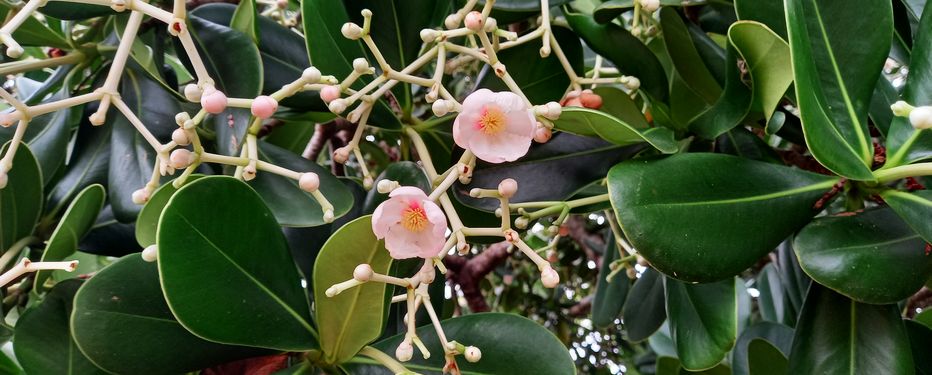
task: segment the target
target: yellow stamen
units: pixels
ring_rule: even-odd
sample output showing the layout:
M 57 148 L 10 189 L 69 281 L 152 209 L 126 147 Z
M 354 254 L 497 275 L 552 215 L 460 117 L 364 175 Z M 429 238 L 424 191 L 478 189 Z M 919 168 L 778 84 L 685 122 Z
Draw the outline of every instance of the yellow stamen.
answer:
M 498 133 L 504 129 L 506 120 L 505 114 L 503 113 L 501 109 L 493 105 L 489 105 L 484 108 L 476 124 L 476 127 L 483 132 L 487 134 L 494 134 Z
M 418 232 L 423 230 L 427 227 L 428 221 L 425 210 L 419 205 L 413 204 L 405 209 L 402 214 L 401 223 L 408 230 L 414 232 Z

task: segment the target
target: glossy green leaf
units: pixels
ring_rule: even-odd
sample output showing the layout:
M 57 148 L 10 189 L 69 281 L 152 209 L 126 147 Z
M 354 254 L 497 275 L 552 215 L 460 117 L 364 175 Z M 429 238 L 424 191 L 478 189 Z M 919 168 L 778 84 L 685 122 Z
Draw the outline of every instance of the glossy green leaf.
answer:
M 158 264 L 162 287 L 173 314 L 184 327 L 199 337 L 219 343 L 263 347 L 290 351 L 316 348 L 316 331 L 311 327 L 307 295 L 278 224 L 258 194 L 243 182 L 227 176 L 208 176 L 186 184 L 171 199 L 161 215 L 158 233 Z
M 908 339 L 896 305 L 875 305 L 858 303 L 813 282 L 810 288 L 796 328 L 788 364 L 789 374 L 913 374 L 913 360 L 910 352 Z
M 499 313 L 478 313 L 445 320 L 440 323 L 448 340 L 454 340 L 465 345 L 476 346 L 482 350 L 482 359 L 475 363 L 466 362 L 462 357 L 457 357 L 457 365 L 463 374 L 480 375 L 499 375 L 522 374 L 553 375 L 576 374 L 575 367 L 567 349 L 550 331 L 537 323 L 518 315 Z M 421 374 L 439 375 L 445 363 L 443 351 L 434 328 L 430 325 L 418 328 L 417 333 L 431 353 L 430 359 L 425 359 L 417 353 L 411 361 L 404 363 L 406 368 Z M 401 334 L 376 343 L 374 347 L 386 353 L 393 353 L 405 335 Z M 379 365 L 371 360 L 358 357 L 352 360 L 353 365 L 351 373 L 358 373 Z M 383 367 L 379 370 L 372 369 L 376 375 L 389 373 Z
M 689 125 L 691 130 L 704 138 L 713 139 L 736 127 L 747 114 L 751 106 L 753 98 L 747 86 L 742 82 L 741 73 L 738 67 L 738 53 L 733 45 L 729 44 L 727 49 L 726 70 L 726 78 L 724 92 L 712 106 L 693 120 Z
M 32 118 L 23 136 L 23 140 L 29 145 L 31 150 L 36 150 L 34 155 L 39 163 L 44 176 L 55 176 L 60 167 L 64 164 L 71 135 L 73 116 L 76 111 L 73 107 Z M 41 83 L 34 92 L 26 93 L 22 82 L 29 79 L 24 77 L 17 81 L 18 94 L 26 105 L 34 105 L 63 99 L 67 98 L 67 90 L 61 90 L 53 95 L 46 97 L 45 92 L 61 85 L 65 75 L 70 74 L 72 66 L 62 66 L 45 82 Z M 5 143 L 13 137 L 16 126 L 5 128 L 0 128 L 0 143 Z M 52 178 L 47 178 L 45 183 L 51 182 Z
M 783 375 L 787 373 L 788 361 L 786 357 L 781 351 L 768 341 L 761 339 L 756 339 L 750 342 L 748 350 L 749 352 L 749 367 L 750 373 L 757 375 Z
M 803 271 L 799 264 L 795 251 L 792 246 L 792 238 L 780 244 L 777 249 L 777 267 L 784 293 L 784 300 L 787 306 L 787 312 L 784 316 L 783 323 L 795 328 L 798 312 L 802 309 L 805 297 L 811 284 L 813 283 L 811 278 Z
M 300 189 L 296 180 L 288 178 L 267 172 L 260 172 L 255 179 L 248 183 L 259 193 L 266 205 L 270 208 L 279 224 L 285 226 L 304 227 L 324 224 L 323 212 L 319 204 L 311 194 Z M 325 168 L 309 160 L 273 145 L 260 141 L 258 154 L 260 159 L 297 172 L 313 172 L 318 175 L 320 182 L 319 190 L 330 202 L 334 207 L 334 217 L 339 218 L 348 212 L 353 204 L 353 197 L 351 192 L 334 176 Z
M 877 304 L 894 303 L 913 294 L 932 274 L 932 255 L 926 253 L 924 241 L 889 208 L 881 208 L 855 214 L 818 218 L 801 230 L 795 239 L 794 246 L 803 270 L 817 282 L 857 301 Z
M 335 284 L 352 279 L 354 270 L 360 264 L 369 264 L 376 273 L 387 274 L 392 264 L 392 259 L 384 246 L 384 242 L 376 238 L 372 231 L 371 216 L 365 216 L 348 223 L 334 233 L 321 250 L 315 263 L 313 275 L 314 296 L 316 307 L 316 321 L 320 330 L 320 341 L 326 363 L 339 364 L 351 358 L 364 346 L 378 337 L 381 331 L 384 315 L 386 285 L 382 283 L 367 283 L 345 291 L 333 297 L 326 296 L 326 290 Z
M 0 249 L 7 249 L 20 240 L 31 235 L 38 219 L 42 212 L 43 194 L 41 189 L 43 178 L 39 165 L 27 145 L 20 144 L 12 161 L 14 166 L 7 173 L 8 181 L 6 186 L 0 189 Z M 0 147 L 0 154 L 5 156 L 11 143 L 9 142 Z
M 662 274 L 652 268 L 647 268 L 633 284 L 622 310 L 623 321 L 627 335 L 627 341 L 638 342 L 646 339 L 659 329 L 667 317 L 665 306 L 665 294 Z
M 608 59 L 624 74 L 638 77 L 641 83 L 641 88 L 655 100 L 660 101 L 666 101 L 668 96 L 668 78 L 656 55 L 649 48 L 623 28 L 614 24 L 601 25 L 589 16 L 579 13 L 573 13 L 564 8 L 564 12 L 570 26 L 586 43 L 592 50 Z
M 120 259 L 96 274 L 82 286 L 74 298 L 74 311 L 70 320 L 76 344 L 94 363 L 112 373 L 127 374 L 161 374 L 190 372 L 235 360 L 268 353 L 262 349 L 218 344 L 201 339 L 185 329 L 173 316 L 163 296 L 156 264 L 143 261 L 139 254 L 133 254 Z
M 717 138 L 715 146 L 718 152 L 737 156 L 748 159 L 778 164 L 782 164 L 783 162 L 778 153 L 758 135 L 744 127 L 739 126 L 732 129 Z
M 694 371 L 712 368 L 722 360 L 733 346 L 737 336 L 737 303 L 735 283 L 734 279 L 727 279 L 713 283 L 703 284 L 689 284 L 671 279 L 665 279 L 666 307 L 669 318 L 671 334 L 676 347 L 677 354 L 684 368 Z
M 7 353 L 0 352 L 0 369 L 4 374 L 15 375 L 20 375 L 25 374 L 23 370 L 18 363 L 13 360 Z
M 392 162 L 374 181 L 373 186 L 377 186 L 378 182 L 384 180 L 388 180 L 398 182 L 400 186 L 412 186 L 420 188 L 428 195 L 431 191 L 431 184 L 424 171 L 417 163 L 406 161 Z M 377 189 L 372 189 L 367 192 L 365 201 L 363 205 L 363 212 L 368 214 L 374 212 L 375 208 L 384 201 L 388 199 L 388 194 L 379 193 Z
M 932 243 L 932 220 L 928 220 L 932 212 L 932 190 L 922 190 L 910 193 L 893 190 L 888 190 L 881 193 L 881 196 L 894 212 L 904 221 L 924 240 L 928 243 Z
M 115 14 L 117 13 L 108 6 L 82 3 L 73 3 L 52 1 L 37 10 L 46 15 L 62 20 L 82 20 L 107 15 Z
M 559 119 L 554 122 L 554 127 L 559 130 L 583 136 L 595 136 L 618 145 L 627 145 L 645 142 L 663 153 L 673 153 L 679 150 L 672 131 L 666 128 L 652 128 L 640 131 L 629 124 L 605 112 L 581 107 L 568 107 L 563 109 Z
M 465 186 L 459 183 L 454 184 L 453 191 L 457 200 L 468 206 L 492 212 L 500 206 L 496 199 L 478 199 L 470 197 L 468 193 L 474 187 L 495 189 L 504 178 L 513 178 L 518 182 L 519 190 L 510 202 L 547 201 L 559 201 L 570 197 L 593 182 L 603 179 L 607 170 L 620 161 L 628 159 L 645 148 L 640 145 L 624 146 L 612 144 L 597 138 L 580 136 L 568 133 L 558 132 L 546 143 L 532 145 L 527 155 L 513 162 L 497 164 L 478 162 L 470 184 Z M 566 171 L 574 171 L 570 176 Z
M 731 374 L 728 367 L 724 364 L 720 364 L 714 367 L 708 369 L 697 371 L 690 371 L 682 367 L 680 360 L 678 358 L 669 356 L 661 356 L 657 358 L 655 369 L 655 375 L 727 375 Z
M 155 190 L 141 210 L 135 224 L 135 235 L 137 243 L 143 248 L 156 244 L 157 240 L 157 230 L 160 217 L 165 207 L 168 203 L 170 199 L 178 190 L 172 183 L 165 183 Z M 198 174 L 192 174 L 185 182 L 189 183 L 203 176 Z
M 498 55 L 500 61 L 506 66 L 509 73 L 530 101 L 535 104 L 542 104 L 552 101 L 560 101 L 570 84 L 570 79 L 555 52 L 546 58 L 539 58 L 540 43 L 525 43 L 502 51 Z M 578 36 L 569 29 L 562 27 L 553 27 L 553 34 L 570 65 L 577 75 L 583 75 L 584 66 L 582 46 Z M 486 66 L 478 77 L 479 83 L 478 87 L 487 88 L 493 91 L 509 91 L 508 87 L 494 72 L 490 66 Z M 532 65 L 527 63 L 528 56 L 533 56 L 535 61 Z
M 74 195 L 86 187 L 96 183 L 107 184 L 109 166 L 111 150 L 110 143 L 113 130 L 113 126 L 92 126 L 87 120 L 82 120 L 75 137 L 73 151 L 62 174 L 58 179 L 47 195 L 46 211 L 52 213 L 61 212 Z
M 869 119 L 873 122 L 874 126 L 886 139 L 895 117 L 890 107 L 899 99 L 899 94 L 890 81 L 882 75 L 878 80 L 871 98 L 869 113 Z
M 660 21 L 663 28 L 662 36 L 668 53 L 675 69 L 683 79 L 689 89 L 709 104 L 715 103 L 721 93 L 722 89 L 702 60 L 691 39 L 685 24 L 676 10 L 669 7 L 662 7 L 660 11 Z
M 756 368 L 752 368 L 757 357 L 768 354 L 765 348 L 752 348 L 752 343 L 763 341 L 777 349 L 783 358 L 784 366 L 791 347 L 794 333 L 793 329 L 781 324 L 763 321 L 765 322 L 759 322 L 742 331 L 735 345 L 730 362 L 733 370 L 733 375 L 744 375 L 757 374 Z M 780 373 L 785 375 L 785 371 Z
M 71 48 L 67 41 L 63 38 L 61 34 L 57 33 L 33 16 L 29 15 L 21 25 L 12 32 L 12 36 L 16 41 L 24 46 L 34 46 L 60 48 Z M 7 2 L 0 5 L 0 18 L 9 19 L 10 6 Z
M 634 128 L 642 130 L 651 127 L 639 104 L 627 93 L 619 88 L 611 86 L 600 86 L 591 90 L 602 98 L 603 104 L 599 110 L 619 119 Z
M 141 207 L 132 201 L 132 193 L 146 185 L 150 180 L 157 155 L 155 151 L 126 117 L 115 109 L 109 110 L 105 127 L 112 127 L 107 190 L 116 218 L 122 222 L 131 222 L 135 220 Z M 128 68 L 121 79 L 121 95 L 128 108 L 134 113 L 155 138 L 162 142 L 166 142 L 171 139 L 171 133 L 178 127 L 174 120 L 174 116 L 181 111 L 180 103 L 160 85 L 143 74 Z
M 664 159 L 630 161 L 617 165 L 608 174 L 609 190 L 611 201 L 626 236 L 645 258 L 661 272 L 678 279 L 697 282 L 720 280 L 738 274 L 774 248 L 786 237 L 806 224 L 817 212 L 811 207 L 838 179 L 800 170 L 721 154 L 691 153 L 672 156 Z
M 69 318 L 72 312 L 74 296 L 83 282 L 79 280 L 69 280 L 57 284 L 41 303 L 27 310 L 18 320 L 16 326 L 14 351 L 19 362 L 28 374 L 65 374 L 69 375 L 106 374 L 106 372 L 98 368 L 80 351 L 71 335 Z
M 915 41 L 908 75 L 902 92 L 901 99 L 913 105 L 920 106 L 932 105 L 932 2 L 927 2 Z M 906 117 L 894 117 L 886 139 L 887 153 L 888 157 L 884 167 L 891 167 L 926 159 L 932 158 L 932 130 L 915 130 Z
M 62 261 L 77 251 L 80 239 L 90 230 L 103 206 L 106 196 L 103 186 L 96 184 L 83 189 L 72 202 L 64 214 L 48 241 L 41 259 L 44 262 Z M 45 289 L 44 281 L 53 273 L 47 270 L 39 270 L 35 276 L 35 287 L 37 291 Z
M 325 74 L 332 75 L 341 79 L 349 75 L 352 70 L 352 61 L 357 58 L 365 58 L 366 54 L 361 42 L 347 39 L 341 35 L 341 27 L 350 20 L 348 13 L 342 2 L 331 0 L 308 0 L 301 2 L 301 11 L 308 53 L 312 64 Z M 378 100 L 373 108 L 370 120 L 371 125 L 387 128 L 398 128 L 401 124 L 385 100 Z M 359 88 L 371 81 L 370 76 L 362 76 L 353 87 Z M 401 70 L 400 66 L 393 68 Z
M 926 355 L 932 347 L 932 328 L 915 321 L 908 320 L 904 320 L 904 324 L 910 341 L 910 345 L 912 352 L 916 368 L 916 374 L 923 375 L 932 374 L 932 357 Z
M 734 7 L 737 15 L 740 20 L 748 20 L 760 22 L 765 25 L 783 39 L 787 39 L 787 31 L 783 0 L 734 0 Z
M 777 268 L 774 263 L 769 263 L 763 267 L 757 276 L 755 286 L 760 293 L 758 297 L 758 311 L 761 315 L 761 319 L 766 322 L 783 322 L 787 311 L 787 306 L 784 299 L 785 294 Z
M 635 0 L 607 0 L 598 5 L 593 12 L 593 16 L 596 21 L 603 24 L 610 22 L 625 12 L 633 9 Z M 681 0 L 660 0 L 660 6 L 681 6 L 684 2 Z
M 619 258 L 619 251 L 613 235 L 608 235 L 605 248 L 596 282 L 596 289 L 592 304 L 592 323 L 599 328 L 606 328 L 613 324 L 620 315 L 630 289 L 631 281 L 623 270 L 615 274 L 609 279 L 608 277 L 612 272 L 610 266 L 612 262 Z
M 752 83 L 753 101 L 763 112 L 767 121 L 773 116 L 774 112 L 793 80 L 793 76 L 789 46 L 773 31 L 763 24 L 755 22 L 748 21 L 735 23 L 729 31 L 729 40 L 735 47 L 745 61 Z
M 257 45 L 259 41 L 259 28 L 257 22 L 259 16 L 257 12 L 256 4 L 254 0 L 243 0 L 237 5 L 235 11 L 232 16 L 230 27 L 235 30 L 239 31 L 249 36 Z
M 797 100 L 809 150 L 820 163 L 835 173 L 855 180 L 873 180 L 870 168 L 873 158 L 873 149 L 866 121 L 870 98 L 887 56 L 892 38 L 892 9 L 889 2 L 862 0 L 840 2 L 821 0 L 787 0 L 786 15 Z M 868 34 L 861 35 L 851 30 L 873 30 Z

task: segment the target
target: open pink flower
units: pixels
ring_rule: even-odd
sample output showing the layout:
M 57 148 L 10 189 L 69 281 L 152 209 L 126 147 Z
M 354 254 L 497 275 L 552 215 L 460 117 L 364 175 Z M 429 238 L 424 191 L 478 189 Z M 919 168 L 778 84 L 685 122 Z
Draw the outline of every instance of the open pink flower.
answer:
M 404 186 L 394 190 L 389 194 L 390 198 L 379 205 L 373 213 L 372 223 L 373 231 L 379 240 L 384 238 L 391 257 L 398 259 L 405 259 L 414 257 L 429 258 L 437 256 L 442 249 L 445 242 L 446 218 L 441 208 L 431 201 L 423 191 L 416 187 Z
M 536 122 L 530 109 L 519 96 L 511 92 L 493 92 L 487 89 L 480 89 L 469 95 L 464 101 L 461 113 L 456 117 L 453 128 L 453 136 L 457 145 L 472 152 L 480 159 L 492 163 L 498 163 L 515 160 L 525 155 L 529 148 L 536 129 Z

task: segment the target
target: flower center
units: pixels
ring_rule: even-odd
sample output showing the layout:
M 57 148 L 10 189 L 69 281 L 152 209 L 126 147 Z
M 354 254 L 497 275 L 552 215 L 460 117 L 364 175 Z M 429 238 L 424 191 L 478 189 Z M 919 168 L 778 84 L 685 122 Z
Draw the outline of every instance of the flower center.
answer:
M 402 226 L 406 229 L 413 232 L 419 232 L 423 230 L 427 227 L 428 221 L 425 210 L 417 202 L 413 202 L 402 212 L 401 219 Z
M 484 133 L 490 135 L 498 133 L 503 130 L 506 120 L 505 115 L 501 109 L 496 106 L 489 105 L 483 108 L 482 112 L 475 126 Z

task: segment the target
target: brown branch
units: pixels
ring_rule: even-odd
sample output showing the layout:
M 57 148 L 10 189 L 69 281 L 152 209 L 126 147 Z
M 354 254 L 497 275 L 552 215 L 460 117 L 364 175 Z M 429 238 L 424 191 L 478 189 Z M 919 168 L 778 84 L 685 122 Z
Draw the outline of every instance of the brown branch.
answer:
M 448 256 L 443 258 L 444 265 L 448 268 L 447 279 L 459 286 L 469 307 L 472 312 L 485 312 L 491 310 L 481 291 L 480 283 L 488 274 L 509 257 L 508 249 L 511 243 L 501 242 L 489 246 L 479 254 L 469 259 L 456 256 Z

